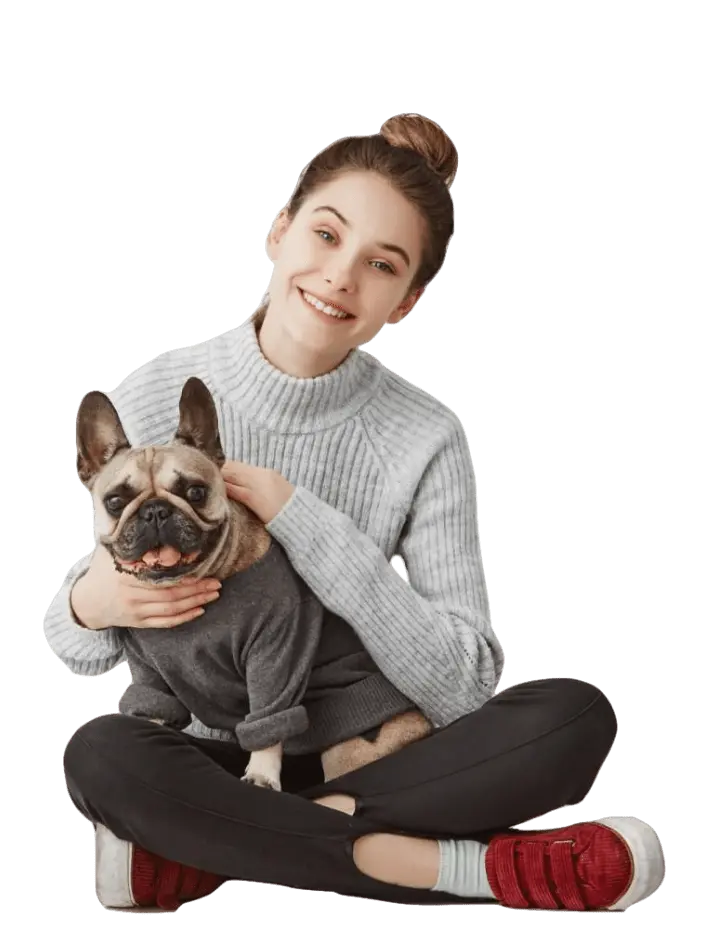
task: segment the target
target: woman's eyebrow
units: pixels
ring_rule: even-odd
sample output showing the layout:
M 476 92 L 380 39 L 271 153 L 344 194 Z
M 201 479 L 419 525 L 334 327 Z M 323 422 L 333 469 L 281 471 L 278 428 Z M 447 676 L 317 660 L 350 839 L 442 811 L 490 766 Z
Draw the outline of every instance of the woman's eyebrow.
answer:
M 403 259 L 408 267 L 410 267 L 410 260 L 406 251 L 399 246 L 387 243 L 378 242 L 377 245 L 381 248 L 399 254 Z M 347 228 L 351 229 L 352 227 L 348 220 L 333 207 L 328 205 L 318 207 L 311 212 L 315 213 L 324 210 L 332 212 Z

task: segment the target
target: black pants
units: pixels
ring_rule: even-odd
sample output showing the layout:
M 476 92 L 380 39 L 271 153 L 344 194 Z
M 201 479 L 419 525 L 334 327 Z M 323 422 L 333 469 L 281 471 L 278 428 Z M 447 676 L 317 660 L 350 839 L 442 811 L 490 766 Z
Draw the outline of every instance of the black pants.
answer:
M 362 835 L 381 831 L 425 837 L 488 837 L 494 831 L 519 824 L 564 805 L 578 803 L 586 795 L 616 736 L 616 717 L 606 697 L 593 686 L 573 679 L 550 679 L 521 684 L 498 693 L 480 709 L 392 755 L 324 784 L 318 755 L 284 757 L 282 794 L 240 782 L 249 756 L 234 743 L 194 738 L 154 723 L 120 715 L 103 716 L 84 724 L 70 740 L 64 758 L 67 785 L 74 804 L 91 822 L 104 824 L 115 834 L 164 857 L 227 877 L 407 903 L 467 903 L 471 900 L 444 893 L 400 887 L 372 879 L 358 870 L 352 858 L 353 841 Z M 336 792 L 352 796 L 357 803 L 354 817 L 310 801 Z

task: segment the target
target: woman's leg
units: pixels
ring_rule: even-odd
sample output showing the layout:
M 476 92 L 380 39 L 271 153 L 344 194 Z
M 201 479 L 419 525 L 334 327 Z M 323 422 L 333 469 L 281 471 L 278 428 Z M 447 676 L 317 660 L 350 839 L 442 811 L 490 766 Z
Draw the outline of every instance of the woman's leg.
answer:
M 372 831 L 372 825 L 299 797 L 291 791 L 323 778 L 319 756 L 285 758 L 282 775 L 284 791 L 280 793 L 241 782 L 249 755 L 227 743 L 212 744 L 138 718 L 115 714 L 97 718 L 83 725 L 68 742 L 64 758 L 66 781 L 71 799 L 80 812 L 94 824 L 106 827 L 113 836 L 162 858 L 226 878 L 322 890 L 393 901 L 414 901 L 413 892 L 390 886 L 362 875 L 353 863 L 351 839 Z M 466 902 L 447 895 L 433 894 L 433 902 Z
M 378 831 L 354 841 L 354 862 L 364 874 L 396 884 L 429 889 L 437 883 L 440 860 L 437 841 L 409 836 L 462 837 L 488 842 L 493 834 L 567 804 L 576 804 L 587 794 L 617 734 L 615 715 L 607 699 L 595 688 L 577 680 L 557 679 L 518 685 L 498 694 L 481 709 L 395 755 L 329 783 L 309 787 L 300 793 L 326 806 L 388 825 L 387 832 Z
M 316 784 L 301 791 L 302 796 L 313 799 L 331 795 L 352 797 L 355 816 L 386 824 L 394 832 L 402 831 L 413 835 L 479 837 L 527 821 L 562 806 L 580 802 L 588 792 L 614 740 L 617 728 L 615 715 L 607 698 L 594 686 L 572 679 L 552 679 L 519 684 L 499 693 L 477 711 L 390 756 L 325 784 Z
M 119 716 L 102 717 L 83 726 L 70 741 L 65 757 L 68 788 L 75 804 L 91 821 L 103 824 L 116 835 L 164 857 L 224 876 L 403 902 L 430 903 L 465 903 L 468 899 L 429 890 L 397 886 L 361 872 L 352 856 L 356 839 L 380 832 L 432 837 L 478 837 L 584 798 L 615 737 L 615 716 L 605 697 L 592 686 L 573 680 L 551 680 L 519 685 L 497 695 L 479 710 L 422 741 L 330 783 L 300 787 L 299 794 L 272 792 L 248 785 L 182 734 L 136 719 Z M 357 807 L 354 817 L 310 801 L 333 793 L 354 797 Z

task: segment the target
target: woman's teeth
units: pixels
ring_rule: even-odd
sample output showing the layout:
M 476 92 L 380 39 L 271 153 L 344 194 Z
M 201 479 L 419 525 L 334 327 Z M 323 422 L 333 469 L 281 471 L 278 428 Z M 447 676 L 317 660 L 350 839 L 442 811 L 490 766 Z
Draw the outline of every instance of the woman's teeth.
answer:
M 327 315 L 333 316 L 340 319 L 350 318 L 350 314 L 345 313 L 327 305 L 313 296 L 301 290 L 302 295 L 304 300 L 312 306 Z

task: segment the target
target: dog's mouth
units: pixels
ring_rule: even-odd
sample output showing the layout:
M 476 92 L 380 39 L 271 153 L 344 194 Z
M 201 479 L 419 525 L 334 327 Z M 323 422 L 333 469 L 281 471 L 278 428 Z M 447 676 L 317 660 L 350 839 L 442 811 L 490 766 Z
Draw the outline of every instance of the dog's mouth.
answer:
M 165 545 L 147 551 L 138 559 L 134 560 L 122 559 L 114 552 L 112 553 L 117 569 L 126 573 L 131 573 L 147 579 L 162 579 L 178 577 L 188 573 L 196 567 L 204 558 L 204 553 L 199 549 L 187 553 L 183 553 L 173 546 Z
M 142 552 L 138 550 L 144 547 L 143 543 L 131 547 L 121 544 L 117 546 L 106 543 L 117 571 L 122 573 L 131 574 L 145 581 L 158 581 L 174 579 L 199 570 L 201 566 L 211 558 L 222 542 L 226 524 L 222 523 L 205 533 L 178 533 L 179 537 L 159 539 L 155 532 L 144 544 L 153 546 Z

